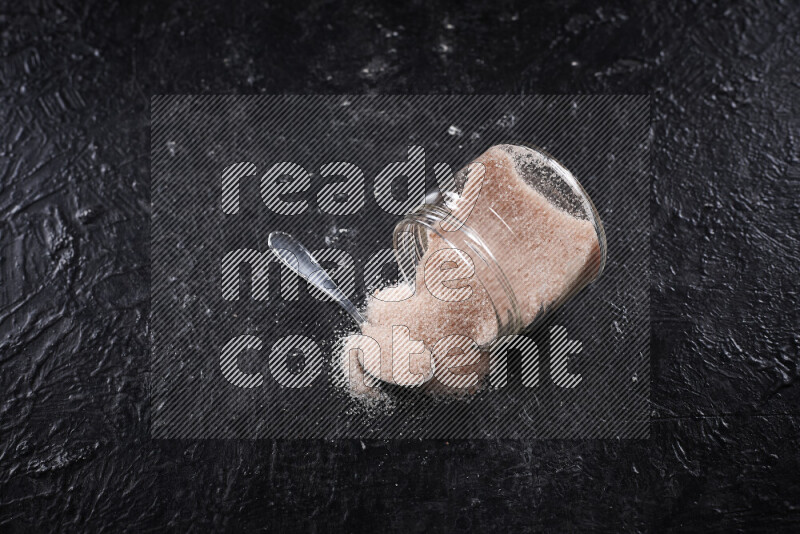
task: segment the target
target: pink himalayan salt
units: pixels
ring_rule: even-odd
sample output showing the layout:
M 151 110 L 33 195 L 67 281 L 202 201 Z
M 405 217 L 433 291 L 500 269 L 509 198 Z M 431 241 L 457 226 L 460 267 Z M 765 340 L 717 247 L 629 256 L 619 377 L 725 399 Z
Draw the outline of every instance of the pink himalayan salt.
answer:
M 492 251 L 514 291 L 523 324 L 530 324 L 543 309 L 548 308 L 573 287 L 579 277 L 595 274 L 601 261 L 596 231 L 590 221 L 576 218 L 557 207 L 523 181 L 516 169 L 514 159 L 534 156 L 544 162 L 540 155 L 522 147 L 491 147 L 475 161 L 485 166 L 485 177 L 481 180 L 471 175 L 462 192 L 461 199 L 479 194 L 470 214 L 467 206 L 453 206 L 453 214 L 479 233 Z M 468 286 L 471 290 L 470 298 L 459 302 L 448 302 L 431 295 L 424 278 L 440 272 L 443 261 L 429 261 L 438 250 L 453 247 L 429 231 L 427 249 L 417 268 L 415 294 L 406 300 L 390 301 L 411 292 L 410 285 L 382 289 L 368 298 L 362 334 L 377 341 L 377 345 L 363 347 L 359 359 L 363 368 L 355 370 L 397 385 L 421 385 L 431 378 L 436 368 L 462 365 L 461 373 L 482 376 L 488 371 L 488 358 L 485 351 L 479 361 L 468 353 L 449 358 L 444 363 L 445 354 L 430 354 L 436 343 L 445 336 L 456 334 L 469 337 L 478 345 L 485 346 L 497 337 L 497 319 L 489 294 L 496 294 L 500 287 L 486 288 L 476 276 L 453 285 Z M 407 335 L 395 339 L 395 350 L 392 354 L 392 326 L 402 325 L 408 328 Z M 483 263 L 473 256 L 474 267 L 479 273 Z M 456 233 L 442 232 L 453 244 Z

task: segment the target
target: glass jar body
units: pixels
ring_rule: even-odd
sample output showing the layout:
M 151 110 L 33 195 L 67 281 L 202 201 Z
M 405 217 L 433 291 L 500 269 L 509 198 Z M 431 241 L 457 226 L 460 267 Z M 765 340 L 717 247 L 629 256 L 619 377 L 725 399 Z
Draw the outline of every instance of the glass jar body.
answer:
M 472 264 L 474 276 L 488 296 L 495 315 L 497 336 L 516 333 L 556 308 L 602 274 L 607 254 L 605 233 L 596 209 L 585 191 L 572 174 L 553 158 L 539 149 L 514 145 L 498 145 L 490 148 L 474 161 L 457 173 L 443 191 L 429 194 L 425 202 L 397 224 L 394 231 L 394 247 L 402 275 L 409 281 L 420 281 L 426 261 L 437 248 L 454 248 L 465 261 Z

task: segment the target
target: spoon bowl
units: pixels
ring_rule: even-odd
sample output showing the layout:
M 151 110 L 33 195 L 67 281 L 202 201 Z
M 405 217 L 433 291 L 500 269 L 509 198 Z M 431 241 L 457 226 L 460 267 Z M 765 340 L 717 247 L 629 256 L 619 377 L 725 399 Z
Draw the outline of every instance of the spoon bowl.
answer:
M 330 297 L 346 311 L 360 327 L 365 320 L 356 307 L 346 296 L 306 248 L 290 235 L 283 232 L 271 232 L 268 237 L 268 243 L 274 254 L 291 270 Z

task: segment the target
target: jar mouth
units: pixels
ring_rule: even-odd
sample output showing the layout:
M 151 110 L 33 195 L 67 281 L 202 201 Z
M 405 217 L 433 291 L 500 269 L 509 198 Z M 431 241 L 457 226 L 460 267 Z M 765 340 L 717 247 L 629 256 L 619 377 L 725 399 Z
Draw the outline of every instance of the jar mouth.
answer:
M 487 268 L 481 272 L 490 275 L 503 291 L 488 294 L 495 312 L 498 329 L 498 336 L 516 332 L 523 326 L 521 313 L 512 286 L 491 249 L 476 230 L 465 223 L 460 223 L 458 229 L 442 231 L 440 223 L 452 214 L 449 211 L 433 204 L 423 204 L 396 226 L 393 238 L 394 251 L 402 275 L 407 282 L 414 282 L 416 275 L 416 266 L 428 248 L 428 232 L 435 234 L 441 241 L 453 249 L 462 250 L 471 257 L 481 261 Z M 496 284 L 489 284 L 479 276 L 479 280 L 487 290 Z

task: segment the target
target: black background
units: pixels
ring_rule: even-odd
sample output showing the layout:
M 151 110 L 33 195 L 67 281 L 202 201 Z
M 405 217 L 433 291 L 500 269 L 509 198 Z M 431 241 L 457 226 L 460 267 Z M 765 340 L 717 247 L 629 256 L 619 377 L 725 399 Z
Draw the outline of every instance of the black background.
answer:
M 800 522 L 799 390 L 797 285 L 798 239 L 798 10 L 796 2 L 657 2 L 632 4 L 561 1 L 535 4 L 395 2 L 382 5 L 218 2 L 126 3 L 2 2 L 0 193 L 1 285 L 0 529 L 27 530 L 293 529 L 360 531 L 447 529 L 490 530 L 790 530 Z M 149 98 L 154 93 L 649 93 L 653 95 L 652 279 L 652 438 L 642 441 L 333 441 L 150 441 L 149 434 L 148 372 Z

